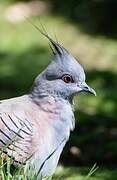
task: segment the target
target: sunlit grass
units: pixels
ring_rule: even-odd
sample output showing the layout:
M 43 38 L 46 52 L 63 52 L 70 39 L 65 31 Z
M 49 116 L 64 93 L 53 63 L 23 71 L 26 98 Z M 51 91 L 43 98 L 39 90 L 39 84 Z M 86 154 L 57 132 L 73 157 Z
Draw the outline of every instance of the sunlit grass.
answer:
M 32 180 L 36 180 L 37 178 L 38 177 L 34 166 L 29 166 L 31 165 L 29 163 L 24 164 L 26 165 L 20 164 L 17 163 L 17 167 L 16 164 L 14 167 L 14 161 L 12 157 L 5 156 L 7 157 L 5 158 L 4 159 L 5 155 L 3 153 L 0 157 L 0 179 L 3 180 L 28 180 L 26 179 Z M 42 178 L 39 180 L 50 180 L 53 178 L 49 177 L 45 177 L 45 178 L 42 179 Z

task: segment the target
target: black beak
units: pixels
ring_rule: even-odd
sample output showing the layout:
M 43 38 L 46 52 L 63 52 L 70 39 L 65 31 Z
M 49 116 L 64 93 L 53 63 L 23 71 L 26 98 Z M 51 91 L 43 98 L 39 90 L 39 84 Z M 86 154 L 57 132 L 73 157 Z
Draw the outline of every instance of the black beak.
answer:
M 85 83 L 84 82 L 81 86 L 83 92 L 86 92 L 91 94 L 95 96 L 96 96 L 96 94 L 95 90 L 90 87 Z

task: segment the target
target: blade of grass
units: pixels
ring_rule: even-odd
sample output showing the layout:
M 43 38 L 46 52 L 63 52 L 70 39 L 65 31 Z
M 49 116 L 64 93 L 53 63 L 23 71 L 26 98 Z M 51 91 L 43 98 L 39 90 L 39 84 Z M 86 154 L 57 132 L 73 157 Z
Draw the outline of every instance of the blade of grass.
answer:
M 91 169 L 90 170 L 87 176 L 86 175 L 86 179 L 87 179 L 92 176 L 92 173 L 93 175 L 95 171 L 99 168 L 96 163 L 95 163 Z

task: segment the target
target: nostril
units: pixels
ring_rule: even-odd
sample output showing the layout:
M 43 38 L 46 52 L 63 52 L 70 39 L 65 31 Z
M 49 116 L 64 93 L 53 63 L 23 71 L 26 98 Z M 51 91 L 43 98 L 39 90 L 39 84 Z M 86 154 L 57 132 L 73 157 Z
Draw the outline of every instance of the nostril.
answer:
M 89 89 L 87 86 L 83 88 L 86 90 L 90 90 Z

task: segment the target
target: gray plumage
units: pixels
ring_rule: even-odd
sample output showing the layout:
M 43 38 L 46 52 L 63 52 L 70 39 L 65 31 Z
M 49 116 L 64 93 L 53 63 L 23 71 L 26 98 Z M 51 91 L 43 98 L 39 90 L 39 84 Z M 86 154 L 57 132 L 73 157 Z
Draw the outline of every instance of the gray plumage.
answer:
M 74 129 L 75 123 L 74 115 L 73 110 L 73 97 L 81 92 L 88 92 L 92 94 L 96 95 L 95 91 L 86 84 L 85 79 L 85 75 L 84 71 L 82 67 L 70 53 L 62 46 L 58 43 L 51 39 L 47 34 L 43 32 L 37 27 L 41 33 L 47 37 L 52 46 L 53 53 L 54 55 L 53 59 L 47 68 L 36 78 L 34 82 L 31 90 L 29 94 L 19 97 L 11 99 L 1 101 L 0 106 L 0 146 L 1 150 L 7 143 L 7 148 L 3 150 L 7 154 L 14 157 L 14 162 L 24 162 L 30 156 L 32 157 L 27 161 L 35 165 L 38 177 L 43 177 L 54 174 L 61 153 L 65 145 L 69 138 L 70 131 Z M 11 142 L 14 137 L 16 141 Z

